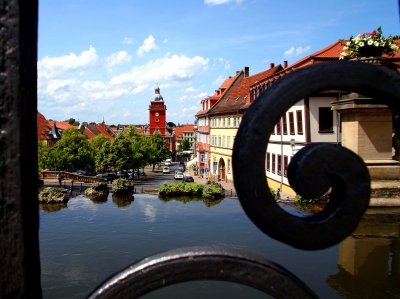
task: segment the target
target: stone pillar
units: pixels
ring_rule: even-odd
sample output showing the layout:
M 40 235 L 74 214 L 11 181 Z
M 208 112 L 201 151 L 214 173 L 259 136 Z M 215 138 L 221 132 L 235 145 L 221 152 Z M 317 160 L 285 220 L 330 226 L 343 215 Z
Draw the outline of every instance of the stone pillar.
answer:
M 332 110 L 336 110 L 341 114 L 342 136 L 342 146 L 346 147 L 359 155 L 365 162 L 370 172 L 371 179 L 376 180 L 389 180 L 400 179 L 400 162 L 392 159 L 392 112 L 387 105 L 381 103 L 374 99 L 365 97 L 356 93 L 352 93 L 341 97 L 339 101 L 332 102 Z

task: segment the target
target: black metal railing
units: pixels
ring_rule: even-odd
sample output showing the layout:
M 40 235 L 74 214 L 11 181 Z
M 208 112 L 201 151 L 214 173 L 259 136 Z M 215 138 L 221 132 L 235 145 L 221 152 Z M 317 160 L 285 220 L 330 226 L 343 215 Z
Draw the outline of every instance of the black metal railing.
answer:
M 288 168 L 289 181 L 294 190 L 303 196 L 315 196 L 332 187 L 331 200 L 323 211 L 314 216 L 303 218 L 290 215 L 278 207 L 271 195 L 265 177 L 264 159 L 269 136 L 274 126 L 285 112 L 299 100 L 315 92 L 326 90 L 343 90 L 354 91 L 382 101 L 398 113 L 400 104 L 400 75 L 394 71 L 360 63 L 338 61 L 322 63 L 291 72 L 272 85 L 254 101 L 244 116 L 235 141 L 233 153 L 233 170 L 236 189 L 242 206 L 251 221 L 268 236 L 294 247 L 307 250 L 314 250 L 329 247 L 341 241 L 355 229 L 368 205 L 370 193 L 370 184 L 368 172 L 364 163 L 358 156 L 342 147 L 325 144 L 308 145 L 296 154 Z M 37 176 L 37 134 L 36 130 L 37 98 L 37 44 L 38 2 L 34 0 L 25 1 L 3 0 L 0 15 L 0 33 L 3 41 L 0 53 L 0 91 L 3 100 L 0 105 L 0 150 L 1 154 L 0 171 L 0 298 L 41 298 L 40 273 L 38 202 L 31 199 L 37 196 L 37 181 L 31 179 Z M 158 288 L 184 281 L 206 279 L 232 281 L 248 285 L 279 298 L 317 298 L 316 294 L 295 276 L 277 264 L 253 253 L 224 248 L 189 247 L 170 251 L 146 258 L 126 268 L 103 283 L 90 294 L 88 298 L 137 298 Z

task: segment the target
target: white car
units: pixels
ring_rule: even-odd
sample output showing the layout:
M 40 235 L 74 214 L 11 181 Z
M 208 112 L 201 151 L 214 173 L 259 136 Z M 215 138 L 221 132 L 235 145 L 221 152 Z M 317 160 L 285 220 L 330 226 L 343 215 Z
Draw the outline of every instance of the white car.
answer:
M 181 172 L 176 172 L 174 176 L 174 178 L 175 180 L 180 179 L 184 178 L 183 177 L 183 173 Z
M 163 168 L 163 174 L 169 174 L 170 172 L 169 166 L 168 168 L 167 166 Z
M 171 164 L 171 159 L 166 159 L 165 164 L 165 166 L 170 166 Z

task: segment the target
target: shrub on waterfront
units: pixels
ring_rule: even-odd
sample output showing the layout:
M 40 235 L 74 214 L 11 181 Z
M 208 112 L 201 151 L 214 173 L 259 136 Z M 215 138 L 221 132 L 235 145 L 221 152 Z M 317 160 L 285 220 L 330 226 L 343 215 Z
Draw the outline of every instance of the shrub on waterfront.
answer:
M 270 187 L 269 189 L 272 196 L 275 201 L 277 201 L 277 199 L 278 199 L 274 189 Z
M 39 202 L 43 204 L 67 203 L 70 197 L 68 190 L 61 188 L 45 187 L 39 194 Z
M 100 197 L 107 197 L 109 193 L 107 183 L 103 182 L 94 182 L 91 187 L 85 190 L 84 193 L 87 197 L 91 198 Z
M 195 196 L 196 195 L 201 196 L 203 191 L 204 185 L 196 183 L 186 183 L 185 188 L 185 192 L 187 195 L 191 195 Z
M 218 184 L 213 182 L 209 182 L 203 189 L 202 195 L 204 198 L 213 199 L 218 199 L 223 197 L 224 195 L 224 191 L 220 188 Z
M 319 197 L 308 199 L 310 198 L 305 198 L 298 194 L 295 197 L 294 201 L 298 203 L 309 204 L 311 204 L 321 202 L 325 202 L 329 201 L 330 196 L 330 192 L 327 193 Z
M 112 188 L 111 192 L 115 195 L 129 195 L 133 194 L 134 188 L 134 184 L 132 181 L 122 178 L 118 178 L 112 182 Z
M 203 196 L 204 198 L 204 189 L 205 189 L 204 185 L 196 183 L 191 183 L 181 182 L 177 184 L 170 184 L 164 183 L 158 190 L 159 195 L 163 197 L 172 196 Z M 218 192 L 222 192 L 221 191 L 216 187 L 218 190 Z M 208 192 L 206 195 L 208 196 Z M 217 190 L 212 189 L 215 191 Z M 207 191 L 210 192 L 212 191 Z

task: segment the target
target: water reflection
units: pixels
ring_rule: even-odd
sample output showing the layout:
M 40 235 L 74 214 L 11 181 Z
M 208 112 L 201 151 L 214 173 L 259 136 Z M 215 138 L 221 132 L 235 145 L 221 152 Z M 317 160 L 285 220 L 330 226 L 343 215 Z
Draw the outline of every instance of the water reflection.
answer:
M 98 204 L 102 204 L 107 202 L 108 198 L 108 196 L 100 196 L 98 197 L 89 197 L 89 198 L 93 203 Z
M 134 200 L 134 196 L 131 195 L 123 196 L 112 195 L 112 199 L 113 203 L 119 207 L 126 207 L 130 205 Z
M 347 298 L 398 298 L 400 291 L 400 241 L 399 237 L 400 211 L 393 209 L 372 209 L 368 210 L 355 232 L 341 243 L 339 249 L 339 258 L 337 264 L 339 271 L 337 274 L 329 276 L 326 281 L 329 285 L 337 290 Z
M 61 203 L 57 204 L 39 204 L 39 207 L 44 211 L 48 213 L 55 212 L 59 211 L 64 208 L 67 208 L 67 204 Z
M 218 200 L 213 199 L 209 199 L 201 197 L 192 197 L 180 196 L 178 197 L 171 198 L 163 197 L 159 197 L 160 200 L 165 203 L 171 201 L 171 200 L 178 201 L 185 204 L 189 202 L 198 202 L 203 201 L 203 202 L 207 207 L 211 207 L 216 205 L 220 203 L 223 199 L 216 199 Z

